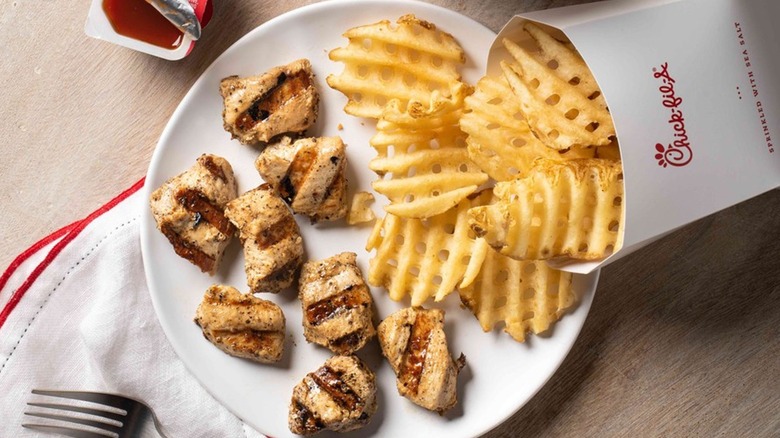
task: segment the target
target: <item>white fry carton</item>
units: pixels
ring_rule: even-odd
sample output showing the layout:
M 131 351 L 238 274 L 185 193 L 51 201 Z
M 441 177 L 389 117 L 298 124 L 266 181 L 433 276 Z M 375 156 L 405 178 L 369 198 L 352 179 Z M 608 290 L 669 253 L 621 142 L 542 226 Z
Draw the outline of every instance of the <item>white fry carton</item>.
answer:
M 776 22 L 780 21 L 780 0 L 614 0 L 541 11 L 515 16 L 498 35 L 488 58 L 488 74 L 501 75 L 499 60 L 511 58 L 501 44 L 504 37 L 519 42 L 530 38 L 521 28 L 526 21 L 533 21 L 550 30 L 553 35 L 563 33 L 577 49 L 591 69 L 605 97 L 615 124 L 623 162 L 625 215 L 623 246 L 610 257 L 599 262 L 561 263 L 555 265 L 567 271 L 587 273 L 619 258 L 686 224 L 774 188 L 780 186 L 780 35 Z

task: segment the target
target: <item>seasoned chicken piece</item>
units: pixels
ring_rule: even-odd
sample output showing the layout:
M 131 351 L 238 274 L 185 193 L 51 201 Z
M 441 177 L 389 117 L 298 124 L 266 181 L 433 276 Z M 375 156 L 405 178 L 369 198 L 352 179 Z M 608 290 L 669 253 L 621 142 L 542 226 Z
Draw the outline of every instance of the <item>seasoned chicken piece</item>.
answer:
M 373 319 L 372 299 L 368 288 L 356 263 L 356 253 L 345 252 L 320 261 L 310 261 L 303 265 L 299 281 L 299 296 L 304 314 L 303 321 L 305 338 L 310 342 L 327 347 L 336 354 L 351 354 L 363 347 L 375 334 Z
M 456 394 L 457 375 L 465 363 L 465 356 L 461 355 L 457 361 L 453 360 L 449 353 L 443 328 L 444 320 L 444 311 L 437 309 L 405 308 L 389 316 L 378 325 L 378 337 L 383 354 L 388 360 L 397 376 L 397 388 L 400 394 L 424 408 L 442 413 L 455 405 L 457 401 Z
M 196 312 L 195 323 L 200 326 L 206 339 L 223 351 L 231 355 L 265 363 L 279 362 L 283 352 L 285 323 L 285 318 L 280 307 L 270 301 L 257 298 L 249 294 L 242 294 L 231 286 L 213 285 L 206 292 L 203 299 Z
M 288 137 L 284 137 L 277 143 L 271 144 L 260 154 L 255 163 L 256 168 L 265 181 L 272 185 L 285 201 L 290 204 L 293 212 L 311 217 L 312 222 L 337 220 L 344 217 L 347 212 L 346 194 L 347 190 L 345 146 L 340 137 L 325 137 L 300 139 L 294 142 Z
M 245 268 L 248 285 L 253 293 L 262 292 L 278 292 L 291 286 L 294 280 L 295 274 L 303 261 L 303 243 L 297 223 L 285 203 L 276 195 L 268 184 L 264 184 L 245 193 L 228 204 L 225 209 L 225 216 L 239 229 L 239 238 L 244 246 Z
M 195 165 L 181 174 L 170 179 L 152 193 L 150 200 L 151 211 L 157 223 L 157 227 L 169 240 L 177 254 L 193 263 L 203 271 L 213 275 L 217 269 L 224 251 L 234 232 L 233 227 L 223 214 L 226 204 L 237 196 L 237 187 L 232 168 L 226 160 L 218 156 L 204 154 L 198 158 Z
M 294 433 L 301 435 L 310 435 L 325 429 L 340 432 L 351 431 L 367 425 L 377 408 L 375 374 L 356 356 L 349 356 L 335 356 L 327 360 L 322 367 L 309 374 L 294 388 L 288 416 L 289 429 Z
M 224 100 L 223 118 L 224 128 L 243 144 L 251 145 L 260 142 L 268 142 L 271 138 L 284 133 L 302 133 L 315 123 L 318 113 L 319 95 L 314 83 L 310 62 L 306 59 L 300 59 L 287 65 L 276 67 L 263 74 L 244 78 L 233 76 L 224 78 L 220 84 L 220 93 Z

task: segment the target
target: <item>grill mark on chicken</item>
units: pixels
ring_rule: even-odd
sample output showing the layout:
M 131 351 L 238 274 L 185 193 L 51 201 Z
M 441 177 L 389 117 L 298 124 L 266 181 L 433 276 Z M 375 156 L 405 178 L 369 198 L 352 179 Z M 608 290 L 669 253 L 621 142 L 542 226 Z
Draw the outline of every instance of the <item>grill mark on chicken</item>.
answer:
M 293 272 L 298 268 L 300 260 L 293 258 L 287 262 L 279 268 L 274 271 L 266 276 L 265 281 L 270 282 L 274 282 L 291 277 Z
M 336 177 L 338 178 L 334 178 L 330 185 L 327 187 L 323 196 L 323 200 L 328 199 L 330 196 L 334 188 L 336 188 L 341 184 L 343 184 L 343 179 Z
M 265 109 L 261 109 L 261 105 L 264 103 L 266 98 L 273 95 L 273 94 L 280 86 L 286 78 L 286 75 L 283 71 L 277 78 L 276 84 L 268 90 L 268 92 L 258 98 L 245 112 L 240 115 L 236 121 L 236 126 L 240 129 L 246 130 L 251 128 L 258 122 L 266 119 L 270 116 L 270 112 Z
M 203 219 L 203 217 L 200 212 L 196 212 L 194 213 L 193 224 L 193 228 L 197 228 L 199 226 Z
M 276 84 L 272 87 L 263 95 L 255 101 L 245 112 L 240 115 L 236 121 L 236 127 L 242 130 L 248 130 L 255 126 L 257 123 L 267 119 L 273 113 L 283 106 L 294 97 L 312 85 L 307 71 L 301 70 L 289 76 L 283 72 L 278 75 Z
M 296 189 L 291 183 L 289 175 L 286 175 L 282 180 L 279 187 L 279 194 L 288 204 L 292 204 L 293 201 L 296 194 Z
M 313 373 L 309 374 L 313 381 L 323 390 L 340 406 L 351 411 L 355 409 L 361 402 L 360 398 L 342 378 L 343 373 L 332 369 L 326 366 L 323 366 Z
M 306 434 L 310 434 L 322 430 L 324 427 L 321 420 L 315 415 L 304 405 L 299 400 L 293 400 L 293 411 L 291 414 L 298 429 L 293 433 Z
M 428 313 L 418 313 L 411 328 L 410 336 L 405 350 L 399 373 L 398 378 L 406 389 L 412 394 L 417 394 L 424 367 L 430 341 L 432 330 L 435 324 L 434 320 Z
M 316 147 L 306 147 L 297 152 L 289 168 L 288 173 L 291 183 L 295 187 L 299 187 L 308 176 L 308 174 L 311 170 L 312 165 L 317 157 L 317 151 Z
M 286 215 L 272 225 L 262 230 L 261 233 L 257 235 L 256 240 L 258 246 L 262 249 L 269 247 L 277 243 L 295 233 L 297 224 L 291 215 Z
M 315 326 L 320 324 L 338 313 L 368 304 L 363 288 L 356 288 L 355 285 L 351 285 L 339 294 L 326 298 L 309 305 L 306 309 L 306 317 L 309 323 Z
M 227 182 L 227 178 L 222 168 L 218 164 L 214 162 L 213 157 L 208 155 L 206 155 L 199 158 L 198 160 L 203 166 L 207 171 L 217 178 L 224 182 Z
M 315 147 L 306 147 L 298 151 L 292 161 L 285 176 L 281 182 L 279 190 L 281 197 L 291 205 L 297 194 L 297 190 L 306 179 L 317 156 L 317 151 Z
M 356 346 L 358 346 L 361 340 L 361 332 L 355 331 L 329 342 L 332 351 L 354 351 Z
M 177 201 L 187 210 L 196 214 L 195 226 L 199 225 L 200 221 L 204 219 L 221 233 L 229 237 L 233 235 L 234 229 L 232 225 L 220 209 L 213 204 L 204 194 L 197 190 L 191 189 L 183 189 L 177 192 L 176 197 Z
M 164 224 L 160 227 L 162 232 L 167 238 L 174 248 L 176 254 L 190 261 L 201 269 L 202 272 L 211 272 L 214 267 L 215 260 L 196 246 L 183 238 L 179 235 L 171 224 Z

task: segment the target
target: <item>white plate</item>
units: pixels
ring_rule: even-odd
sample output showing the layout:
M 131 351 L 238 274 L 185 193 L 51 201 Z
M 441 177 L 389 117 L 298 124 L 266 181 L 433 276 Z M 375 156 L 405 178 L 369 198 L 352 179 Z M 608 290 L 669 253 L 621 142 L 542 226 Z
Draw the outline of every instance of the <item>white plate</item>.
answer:
M 207 152 L 223 156 L 234 166 L 241 193 L 262 183 L 253 166 L 257 151 L 231 140 L 221 125 L 222 100 L 218 92 L 219 79 L 231 75 L 253 75 L 301 57 L 310 58 L 321 95 L 320 117 L 311 135 L 340 135 L 348 145 L 350 192 L 369 189 L 374 176 L 366 165 L 374 154 L 368 143 L 374 129 L 373 123 L 346 115 L 342 110 L 346 98 L 326 86 L 325 76 L 342 70 L 342 65 L 327 60 L 327 50 L 347 44 L 341 34 L 350 27 L 414 13 L 456 36 L 469 57 L 462 76 L 472 84 L 484 73 L 487 51 L 496 35 L 478 23 L 454 12 L 424 3 L 389 1 L 348 1 L 319 3 L 287 13 L 261 25 L 233 45 L 208 68 L 179 105 L 165 129 L 152 158 L 144 190 L 147 196 L 167 179 L 189 168 L 200 154 Z M 301 310 L 294 290 L 264 297 L 281 305 L 287 318 L 288 341 L 282 363 L 274 366 L 258 364 L 226 355 L 207 342 L 193 321 L 194 312 L 208 286 L 218 281 L 247 291 L 241 248 L 237 241 L 230 245 L 217 275 L 211 278 L 174 253 L 168 242 L 156 229 L 149 211 L 142 216 L 141 239 L 145 270 L 156 313 L 167 336 L 180 358 L 209 392 L 243 420 L 261 432 L 277 437 L 288 436 L 287 413 L 292 388 L 309 372 L 321 365 L 331 355 L 325 349 L 308 344 L 302 336 Z M 446 309 L 446 329 L 452 354 L 465 353 L 468 364 L 459 377 L 458 406 L 443 416 L 419 408 L 397 394 L 394 375 L 374 342 L 358 354 L 377 372 L 379 409 L 369 425 L 352 436 L 391 436 L 461 437 L 478 435 L 498 425 L 528 401 L 553 374 L 572 346 L 586 318 L 597 282 L 598 274 L 576 278 L 575 287 L 581 299 L 578 307 L 559 322 L 548 336 L 533 336 L 524 344 L 518 344 L 502 332 L 483 333 L 473 315 L 460 308 L 456 293 L 439 305 Z M 360 268 L 367 272 L 369 254 L 363 249 L 371 226 L 347 227 L 344 223 L 312 225 L 298 217 L 308 258 L 317 260 L 344 251 L 357 252 Z M 372 288 L 380 319 L 405 305 L 388 300 L 383 289 Z M 382 211 L 378 201 L 375 210 L 380 215 Z

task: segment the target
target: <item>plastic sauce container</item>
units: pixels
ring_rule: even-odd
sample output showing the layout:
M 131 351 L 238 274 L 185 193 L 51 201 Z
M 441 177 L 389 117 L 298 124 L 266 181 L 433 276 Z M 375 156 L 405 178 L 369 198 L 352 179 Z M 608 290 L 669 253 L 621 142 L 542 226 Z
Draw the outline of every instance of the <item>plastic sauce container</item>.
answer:
M 152 6 L 144 0 L 92 0 L 85 27 L 85 33 L 89 36 L 114 43 L 135 50 L 169 60 L 176 60 L 181 59 L 188 55 L 195 45 L 194 41 L 180 31 Z M 197 17 L 201 23 L 201 27 L 205 27 L 212 15 L 212 8 L 210 0 L 190 0 Z

